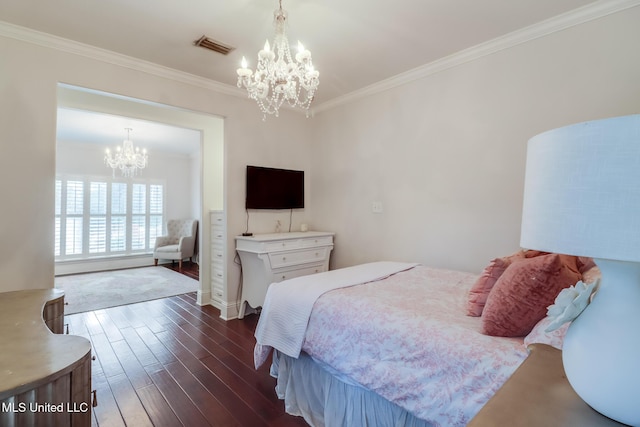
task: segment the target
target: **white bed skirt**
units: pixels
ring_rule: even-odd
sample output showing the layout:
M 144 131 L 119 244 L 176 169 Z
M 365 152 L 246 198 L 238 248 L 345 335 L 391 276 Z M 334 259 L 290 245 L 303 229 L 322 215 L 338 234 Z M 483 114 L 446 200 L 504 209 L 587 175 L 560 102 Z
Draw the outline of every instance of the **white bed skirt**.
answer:
M 295 359 L 274 350 L 271 373 L 277 380 L 276 391 L 279 398 L 284 400 L 286 413 L 303 417 L 307 423 L 313 427 L 387 426 L 392 427 L 433 427 L 429 422 L 417 418 L 405 410 L 381 397 L 375 393 L 356 384 L 348 384 L 332 375 L 304 352 L 299 358 Z

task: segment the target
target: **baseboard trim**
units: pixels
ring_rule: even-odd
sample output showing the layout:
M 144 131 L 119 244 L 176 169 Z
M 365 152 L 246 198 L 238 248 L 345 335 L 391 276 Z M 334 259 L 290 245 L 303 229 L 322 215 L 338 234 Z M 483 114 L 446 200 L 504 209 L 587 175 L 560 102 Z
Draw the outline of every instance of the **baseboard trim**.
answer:
M 221 301 L 219 309 L 220 309 L 221 313 L 220 317 L 226 321 L 236 319 L 238 318 L 238 311 L 236 302 L 231 302 Z
M 201 306 L 210 305 L 220 310 L 220 317 L 226 321 L 236 319 L 238 318 L 238 311 L 236 302 L 228 302 L 222 301 L 212 298 L 211 292 L 202 292 L 200 289 L 197 293 L 197 298 L 196 303 Z
M 151 254 L 140 255 L 128 257 L 118 257 L 88 260 L 66 261 L 60 261 L 55 263 L 54 272 L 55 276 L 59 276 L 73 274 L 85 273 L 132 268 L 154 266 L 153 259 Z
M 197 292 L 197 297 L 196 302 L 199 306 L 210 305 L 216 306 L 213 301 L 211 297 L 211 291 L 205 292 L 201 290 L 203 289 L 199 289 Z M 215 307 L 218 308 L 220 307 Z

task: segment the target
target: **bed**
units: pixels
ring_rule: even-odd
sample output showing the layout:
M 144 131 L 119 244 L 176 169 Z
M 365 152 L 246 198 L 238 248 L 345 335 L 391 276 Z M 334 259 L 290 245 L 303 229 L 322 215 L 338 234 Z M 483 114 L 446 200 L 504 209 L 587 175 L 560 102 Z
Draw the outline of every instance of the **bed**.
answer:
M 277 378 L 276 392 L 290 414 L 301 416 L 312 426 L 465 426 L 511 375 L 527 356 L 524 337 L 499 337 L 482 334 L 482 317 L 466 315 L 469 291 L 478 281 L 477 274 L 431 268 L 422 265 L 390 262 L 376 262 L 271 284 L 256 329 L 257 342 L 254 351 L 256 368 L 271 360 L 271 374 Z

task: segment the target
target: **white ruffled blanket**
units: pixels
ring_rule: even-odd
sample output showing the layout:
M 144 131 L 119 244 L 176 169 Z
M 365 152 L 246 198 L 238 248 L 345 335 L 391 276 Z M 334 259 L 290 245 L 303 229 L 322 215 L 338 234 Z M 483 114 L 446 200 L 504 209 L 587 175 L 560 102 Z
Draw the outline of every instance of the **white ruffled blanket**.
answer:
M 268 356 L 270 349 L 274 348 L 289 356 L 297 358 L 301 350 L 310 315 L 314 304 L 319 297 L 325 293 L 332 290 L 380 280 L 402 271 L 416 267 L 416 263 L 384 262 L 374 262 L 312 275 L 304 276 L 281 282 L 271 284 L 268 289 L 255 333 L 257 344 L 254 351 L 254 361 L 257 368 L 262 365 Z M 304 288 L 304 292 L 299 291 Z

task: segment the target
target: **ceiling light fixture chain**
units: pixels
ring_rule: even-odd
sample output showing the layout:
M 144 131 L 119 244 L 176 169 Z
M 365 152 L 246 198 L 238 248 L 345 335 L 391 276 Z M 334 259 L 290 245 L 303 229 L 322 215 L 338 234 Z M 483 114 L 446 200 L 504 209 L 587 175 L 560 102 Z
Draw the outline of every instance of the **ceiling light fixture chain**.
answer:
M 148 156 L 145 148 L 141 152 L 139 147 L 133 147 L 133 142 L 130 138 L 130 133 L 133 128 L 124 128 L 127 132 L 127 138 L 123 141 L 122 146 L 118 146 L 115 153 L 112 154 L 109 149 L 106 149 L 104 160 L 105 164 L 113 169 L 113 174 L 115 177 L 115 170 L 120 169 L 124 177 L 131 178 L 137 175 L 139 170 L 144 169 L 148 164 Z
M 287 12 L 282 9 L 282 0 L 279 0 L 279 8 L 274 13 L 275 36 L 273 42 L 273 51 L 268 40 L 258 54 L 258 61 L 255 73 L 248 67 L 245 57 L 242 58 L 241 68 L 237 69 L 238 79 L 238 87 L 245 87 L 250 98 L 256 100 L 263 114 L 263 121 L 268 113 L 278 117 L 280 108 L 285 101 L 292 107 L 299 107 L 305 110 L 308 118 L 310 105 L 314 98 L 319 82 L 319 72 L 315 70 L 312 63 L 310 51 L 306 50 L 302 44 L 298 41 L 298 51 L 294 60 L 291 55 L 288 40 L 286 36 Z

